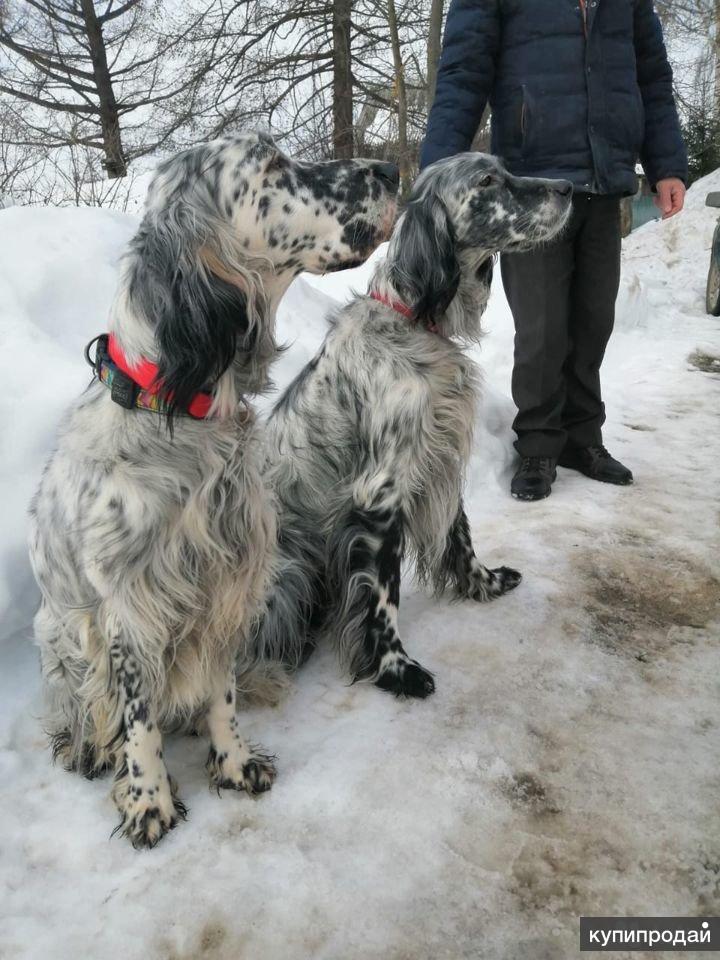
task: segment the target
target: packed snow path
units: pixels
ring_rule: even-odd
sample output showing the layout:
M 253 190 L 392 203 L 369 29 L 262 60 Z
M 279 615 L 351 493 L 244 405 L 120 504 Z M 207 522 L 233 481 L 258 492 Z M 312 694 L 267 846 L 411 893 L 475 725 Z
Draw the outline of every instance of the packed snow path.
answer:
M 89 380 L 81 347 L 104 327 L 119 254 L 137 221 L 104 211 L 0 210 L 0 616 L 0 957 L 15 960 L 376 960 L 557 960 L 578 956 L 578 915 L 717 914 L 720 907 L 718 775 L 720 420 L 720 321 L 704 315 L 703 293 L 714 214 L 703 207 L 705 192 L 720 188 L 720 173 L 691 190 L 686 213 L 667 224 L 649 224 L 626 241 L 617 328 L 604 366 L 607 446 L 636 473 L 633 488 L 607 487 L 561 469 L 551 498 L 538 504 L 517 504 L 507 494 L 512 467 L 510 377 L 513 327 L 498 281 L 486 319 L 488 334 L 477 354 L 487 381 L 466 503 L 479 555 L 489 565 L 510 564 L 525 574 L 519 590 L 489 605 L 432 600 L 405 582 L 400 625 L 407 649 L 436 674 L 437 693 L 426 702 L 400 702 L 368 685 L 346 686 L 329 652 L 318 654 L 297 677 L 291 696 L 280 707 L 245 713 L 244 730 L 278 755 L 279 777 L 271 793 L 258 799 L 208 792 L 204 740 L 169 737 L 165 756 L 191 814 L 155 851 L 139 853 L 110 833 L 116 819 L 107 780 L 88 782 L 52 767 L 42 730 L 37 653 L 26 639 L 37 598 L 26 559 L 24 514 L 63 409 Z M 275 370 L 281 385 L 311 356 L 323 333 L 325 311 L 366 282 L 366 268 L 320 280 L 300 278 L 281 306 L 280 335 L 293 345 Z

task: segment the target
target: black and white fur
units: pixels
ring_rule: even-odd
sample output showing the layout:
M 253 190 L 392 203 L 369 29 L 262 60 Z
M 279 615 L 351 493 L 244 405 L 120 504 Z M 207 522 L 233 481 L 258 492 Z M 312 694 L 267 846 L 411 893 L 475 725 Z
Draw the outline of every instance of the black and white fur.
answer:
M 262 457 L 255 419 L 244 398 L 266 388 L 268 368 L 275 355 L 274 320 L 277 303 L 295 275 L 304 270 L 319 272 L 364 260 L 393 220 L 398 168 L 369 161 L 307 164 L 290 161 L 266 135 L 246 134 L 187 150 L 160 165 L 149 190 L 144 218 L 125 258 L 109 324 L 131 363 L 142 356 L 159 364 L 159 376 L 172 398 L 164 414 L 118 407 L 103 384 L 95 381 L 66 417 L 31 510 L 31 558 L 43 599 L 34 625 L 50 706 L 48 725 L 56 756 L 68 767 L 91 777 L 110 767 L 115 773 L 113 796 L 122 818 L 119 827 L 135 846 L 153 846 L 186 811 L 164 764 L 161 730 L 204 720 L 210 736 L 209 775 L 212 785 L 255 793 L 269 789 L 275 774 L 271 758 L 241 738 L 235 717 L 236 661 L 272 576 L 276 530 L 274 505 L 261 474 Z M 210 418 L 200 421 L 184 414 L 191 396 L 204 388 L 215 395 Z
M 478 372 L 462 345 L 480 337 L 480 318 L 489 297 L 493 255 L 499 251 L 524 249 L 554 236 L 569 215 L 571 188 L 566 182 L 511 177 L 494 157 L 466 153 L 427 168 L 421 175 L 393 232 L 386 258 L 378 264 L 367 295 L 357 297 L 335 316 L 322 348 L 281 397 L 269 421 L 270 476 L 279 504 L 280 564 L 255 644 L 258 656 L 299 664 L 322 628 L 329 632 L 352 679 L 368 679 L 394 693 L 423 697 L 434 691 L 433 676 L 405 653 L 397 631 L 401 560 L 410 552 L 420 579 L 440 592 L 450 585 L 458 596 L 485 602 L 517 586 L 521 574 L 504 566 L 490 571 L 476 559 L 462 502 L 463 473 L 470 454 L 478 392 Z M 372 292 L 409 306 L 412 320 L 370 296 Z

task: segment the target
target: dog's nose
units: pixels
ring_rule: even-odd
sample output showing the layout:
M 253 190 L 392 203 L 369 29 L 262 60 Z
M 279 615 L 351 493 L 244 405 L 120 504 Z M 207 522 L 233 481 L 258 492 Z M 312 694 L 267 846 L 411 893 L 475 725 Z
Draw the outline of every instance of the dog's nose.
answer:
M 396 164 L 387 162 L 379 162 L 372 165 L 372 170 L 373 174 L 386 185 L 396 189 L 399 185 L 399 168 Z
M 567 196 L 571 194 L 573 190 L 572 184 L 568 181 L 562 180 L 558 180 L 553 186 L 554 191 L 558 193 L 562 196 Z

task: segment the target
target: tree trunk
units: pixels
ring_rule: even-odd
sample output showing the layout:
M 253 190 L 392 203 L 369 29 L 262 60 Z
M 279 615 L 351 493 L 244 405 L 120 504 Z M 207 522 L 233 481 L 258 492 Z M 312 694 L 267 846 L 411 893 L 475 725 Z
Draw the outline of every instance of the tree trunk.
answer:
M 333 154 L 336 159 L 351 159 L 354 154 L 353 119 L 353 90 L 351 48 L 351 18 L 352 0 L 334 0 L 332 5 L 333 15 Z
M 714 5 L 714 41 L 713 45 L 714 63 L 714 111 L 713 118 L 717 124 L 720 124 L 720 0 L 715 0 Z
M 404 67 L 400 45 L 396 11 L 394 0 L 387 0 L 387 13 L 395 75 L 395 84 L 397 96 L 398 136 L 398 156 L 400 172 L 400 188 L 401 196 L 405 196 L 410 192 L 411 178 L 409 164 L 407 138 L 407 99 L 404 72 Z
M 93 70 L 94 80 L 98 93 L 103 144 L 105 156 L 103 164 L 110 179 L 124 177 L 127 173 L 127 164 L 123 150 L 118 111 L 109 68 L 101 24 L 97 17 L 93 0 L 80 0 L 81 7 Z
M 435 95 L 438 68 L 441 50 L 442 26 L 445 0 L 431 0 L 428 41 L 427 42 L 427 112 L 431 109 Z

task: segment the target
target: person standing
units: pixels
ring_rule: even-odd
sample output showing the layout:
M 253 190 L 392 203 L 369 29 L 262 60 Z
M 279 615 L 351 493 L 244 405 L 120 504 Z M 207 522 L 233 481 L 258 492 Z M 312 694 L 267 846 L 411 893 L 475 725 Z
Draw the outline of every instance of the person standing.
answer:
M 667 58 L 661 26 L 651 0 L 452 0 L 448 14 L 434 100 L 421 153 L 421 168 L 437 160 L 469 149 L 488 101 L 491 107 L 492 148 L 512 174 L 567 179 L 573 183 L 573 207 L 568 227 L 557 239 L 536 251 L 502 255 L 500 270 L 516 328 L 512 394 L 518 410 L 513 426 L 520 460 L 510 492 L 520 500 L 538 500 L 550 494 L 558 463 L 600 481 L 629 485 L 633 473 L 609 454 L 601 442 L 605 410 L 601 395 L 600 368 L 613 325 L 620 272 L 620 198 L 637 192 L 636 161 L 640 159 L 664 219 L 682 210 L 687 178 L 687 157 L 672 91 L 672 71 Z

